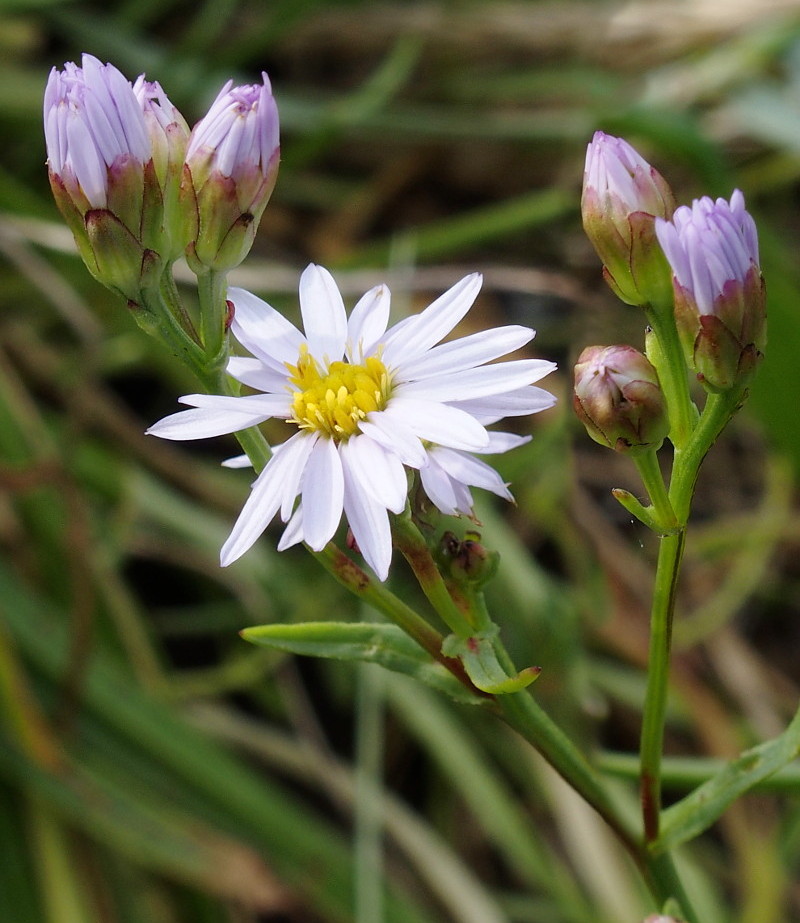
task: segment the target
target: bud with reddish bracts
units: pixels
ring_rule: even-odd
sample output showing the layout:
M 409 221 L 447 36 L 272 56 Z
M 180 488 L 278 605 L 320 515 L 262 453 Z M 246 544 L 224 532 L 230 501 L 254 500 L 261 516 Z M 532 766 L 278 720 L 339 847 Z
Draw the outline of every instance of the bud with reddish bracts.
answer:
M 177 200 L 180 178 L 178 169 L 165 167 L 167 161 L 182 161 L 189 129 L 158 85 L 139 79 L 135 88 L 116 68 L 84 54 L 81 68 L 69 61 L 62 71 L 51 70 L 44 96 L 44 124 L 49 177 L 55 200 L 74 236 L 87 267 L 99 281 L 136 303 L 143 287 L 156 284 L 165 266 L 181 252 L 186 241 L 180 239 Z M 164 127 L 156 143 L 154 120 Z
M 190 224 L 187 260 L 198 275 L 210 270 L 224 272 L 238 265 L 250 250 L 259 222 L 276 182 L 280 150 L 278 112 L 267 75 L 262 73 L 262 83 L 233 87 L 230 80 L 221 90 L 206 116 L 193 128 L 188 146 L 182 191 L 185 198 Z
M 654 367 L 642 353 L 630 346 L 619 345 L 607 347 L 594 346 L 584 349 L 576 364 L 573 402 L 575 411 L 593 440 L 622 453 L 634 454 L 660 447 L 669 430 L 666 402 Z
M 708 391 L 722 392 L 747 382 L 761 359 L 766 342 L 766 290 L 760 269 L 756 225 L 746 209 L 743 194 L 736 189 L 729 200 L 704 198 L 677 209 L 671 221 L 656 221 L 656 233 L 672 269 L 677 329 L 689 364 Z
M 584 229 L 603 263 L 603 274 L 610 287 L 626 303 L 637 305 L 657 303 L 669 298 L 669 270 L 655 236 L 654 223 L 656 218 L 669 219 L 674 212 L 675 202 L 671 189 L 661 175 L 625 140 L 597 131 L 587 149 L 581 207 Z

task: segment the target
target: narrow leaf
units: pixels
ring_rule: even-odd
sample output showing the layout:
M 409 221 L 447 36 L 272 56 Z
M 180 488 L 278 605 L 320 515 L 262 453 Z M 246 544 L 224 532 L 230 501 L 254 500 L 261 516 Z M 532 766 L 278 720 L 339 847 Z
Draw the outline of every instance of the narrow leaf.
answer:
M 412 676 L 439 691 L 444 692 L 459 701 L 470 704 L 480 704 L 482 700 L 468 691 L 445 667 L 435 661 L 411 638 L 395 625 L 379 623 L 308 622 L 297 624 L 271 624 L 244 629 L 240 634 L 245 640 L 296 654 L 343 660 L 374 662 L 390 670 Z
M 733 802 L 746 792 L 800 756 L 800 709 L 789 725 L 777 738 L 746 751 L 726 765 L 723 769 L 676 804 L 665 811 L 662 816 L 662 831 L 656 845 L 658 852 L 667 851 L 697 836 L 713 824 Z

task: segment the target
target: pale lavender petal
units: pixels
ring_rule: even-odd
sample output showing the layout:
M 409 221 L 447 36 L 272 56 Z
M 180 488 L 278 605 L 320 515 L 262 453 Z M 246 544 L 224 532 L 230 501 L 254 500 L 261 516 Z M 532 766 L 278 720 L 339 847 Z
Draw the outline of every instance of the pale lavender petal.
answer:
M 107 166 L 96 146 L 92 134 L 83 119 L 76 114 L 69 113 L 65 127 L 65 139 L 69 155 L 64 168 L 72 170 L 85 196 L 92 206 L 102 209 L 107 203 L 107 187 L 108 179 Z
M 454 328 L 470 309 L 476 298 L 482 283 L 482 276 L 476 272 L 462 279 L 432 303 L 420 314 L 408 319 L 408 323 L 398 324 L 387 333 L 383 341 L 385 346 L 382 360 L 388 365 L 396 367 L 415 359 L 436 344 Z
M 277 550 L 282 551 L 304 541 L 302 503 L 299 503 L 288 523 L 277 545 Z
M 426 463 L 427 453 L 423 443 L 410 427 L 395 418 L 387 417 L 385 411 L 370 413 L 366 419 L 359 426 L 361 433 L 370 437 L 377 443 L 396 455 L 402 463 L 413 468 L 418 468 Z
M 460 401 L 506 393 L 537 381 L 556 368 L 554 363 L 538 359 L 522 359 L 488 365 L 452 373 L 446 373 L 433 377 L 398 385 L 394 392 L 396 397 L 415 397 L 426 400 L 447 402 Z
M 331 274 L 325 268 L 311 263 L 304 271 L 300 279 L 299 290 L 300 307 L 307 341 L 311 355 L 318 360 L 338 361 L 342 359 L 347 337 L 347 316 L 341 295 Z
M 442 447 L 433 447 L 429 454 L 445 471 L 451 479 L 473 487 L 478 487 L 488 490 L 509 501 L 513 500 L 513 496 L 497 471 L 489 465 L 467 453 L 460 452 Z
M 291 415 L 289 394 L 256 394 L 241 396 L 213 395 L 205 394 L 192 394 L 180 397 L 178 402 L 194 407 L 227 412 L 233 414 L 250 414 L 259 413 L 262 421 L 272 417 L 285 418 Z
M 385 581 L 388 575 L 392 554 L 392 541 L 388 515 L 385 506 L 373 497 L 367 487 L 367 481 L 360 467 L 352 468 L 345 457 L 343 461 L 344 489 L 344 509 L 347 520 L 361 554 L 381 581 Z
M 182 441 L 226 435 L 263 422 L 266 418 L 263 413 L 256 411 L 234 413 L 229 410 L 214 408 L 197 408 L 171 414 L 154 424 L 146 430 L 146 434 L 175 441 Z
M 231 328 L 237 340 L 248 350 L 276 371 L 286 373 L 285 363 L 293 365 L 297 363 L 301 347 L 306 342 L 303 335 L 282 315 L 264 301 L 246 290 L 234 287 L 228 290 L 228 298 L 234 305 L 234 315 Z
M 281 519 L 286 522 L 291 514 L 295 499 L 300 491 L 302 479 L 310 456 L 320 438 L 319 433 L 307 433 L 303 431 L 297 433 L 284 443 L 274 450 L 276 454 L 284 454 L 289 457 L 283 459 L 285 472 L 284 499 L 280 511 Z
M 383 413 L 388 419 L 399 421 L 415 432 L 420 439 L 434 443 L 467 450 L 480 450 L 488 445 L 488 436 L 485 429 L 471 414 L 450 406 L 430 401 L 397 397 L 392 400 Z
M 186 161 L 193 171 L 211 156 L 214 169 L 223 175 L 236 178 L 246 175 L 256 167 L 265 178 L 272 167 L 279 148 L 279 131 L 277 107 L 271 92 L 271 86 L 266 74 L 262 73 L 262 84 L 234 86 L 230 80 L 224 85 L 204 118 L 198 122 L 191 134 L 187 150 Z
M 250 458 L 245 454 L 240 455 L 234 456 L 224 460 L 220 463 L 222 467 L 233 469 L 243 469 L 253 467 Z
M 500 454 L 525 444 L 531 441 L 532 436 L 528 435 L 519 435 L 510 433 L 495 431 L 488 431 L 489 437 L 489 446 L 480 450 L 480 454 Z
M 304 511 L 304 528 L 305 540 L 314 551 L 321 551 L 333 536 L 341 519 L 343 508 L 343 484 L 342 463 L 334 441 L 327 438 L 319 438 L 310 455 L 304 472 L 302 490 L 302 499 Z
M 283 502 L 287 478 L 294 463 L 293 452 L 276 452 L 259 475 L 229 537 L 223 546 L 221 552 L 221 564 L 226 567 L 247 551 L 256 541 L 272 520 Z M 297 439 L 305 434 L 298 434 Z
M 360 364 L 364 357 L 373 353 L 378 343 L 385 333 L 389 317 L 391 296 L 389 288 L 382 284 L 371 289 L 358 301 L 350 315 L 347 328 L 347 355 L 350 361 Z
M 450 402 L 452 406 L 459 408 L 478 418 L 485 426 L 508 416 L 519 416 L 539 412 L 553 406 L 556 402 L 556 398 L 550 393 L 536 386 L 530 385 L 505 394 L 467 400 Z
M 236 380 L 248 386 L 264 392 L 274 392 L 285 393 L 287 386 L 287 370 L 279 372 L 267 366 L 259 359 L 255 358 L 234 356 L 229 359 L 226 371 Z
M 411 362 L 403 362 L 398 370 L 396 381 L 412 381 L 448 373 L 453 373 L 478 366 L 512 352 L 528 343 L 535 336 L 535 331 L 529 328 L 520 326 L 507 326 L 492 330 L 484 331 L 441 344 L 429 350 L 422 356 Z
M 458 500 L 451 480 L 443 469 L 434 462 L 420 469 L 420 477 L 423 489 L 430 500 L 440 511 L 447 515 L 458 515 Z
M 405 507 L 408 490 L 406 474 L 402 463 L 393 450 L 388 450 L 363 432 L 341 444 L 339 450 L 342 457 L 343 465 L 349 465 L 352 471 L 359 471 L 359 478 L 374 499 L 393 512 L 400 513 Z

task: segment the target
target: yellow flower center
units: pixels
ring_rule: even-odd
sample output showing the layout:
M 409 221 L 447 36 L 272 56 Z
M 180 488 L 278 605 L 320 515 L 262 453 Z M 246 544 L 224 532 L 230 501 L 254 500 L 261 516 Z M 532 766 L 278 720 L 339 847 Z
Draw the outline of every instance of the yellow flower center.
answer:
M 308 354 L 307 348 L 303 347 L 296 366 L 287 363 L 291 384 L 295 387 L 290 420 L 302 429 L 319 432 L 338 441 L 344 441 L 359 431 L 359 423 L 372 411 L 381 410 L 386 406 L 391 390 L 391 375 L 378 357 L 369 357 L 360 365 L 338 361 L 331 363 L 326 374 L 322 374 L 316 360 Z

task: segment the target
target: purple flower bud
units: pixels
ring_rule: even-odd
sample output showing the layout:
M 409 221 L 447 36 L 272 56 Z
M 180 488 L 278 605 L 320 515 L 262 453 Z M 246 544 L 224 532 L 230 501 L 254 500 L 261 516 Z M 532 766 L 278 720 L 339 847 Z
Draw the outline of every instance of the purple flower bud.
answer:
M 704 197 L 677 209 L 671 222 L 656 221 L 656 234 L 672 269 L 677 327 L 690 365 L 708 390 L 720 392 L 746 380 L 755 368 L 766 342 L 766 292 L 760 269 L 756 225 L 746 209 L 743 194 L 736 189 L 729 201 Z
M 597 131 L 587 149 L 582 200 L 583 227 L 604 264 L 604 276 L 612 289 L 627 304 L 645 305 L 661 298 L 668 292 L 669 278 L 668 269 L 655 239 L 654 224 L 655 217 L 670 218 L 675 206 L 671 189 L 661 175 L 652 167 L 625 140 Z
M 84 261 L 95 277 L 130 300 L 137 301 L 143 285 L 159 276 L 164 264 L 179 255 L 186 242 L 171 240 L 170 227 L 178 224 L 176 213 L 180 171 L 168 168 L 169 161 L 182 156 L 188 129 L 157 84 L 146 84 L 141 76 L 134 87 L 116 68 L 84 54 L 81 68 L 69 61 L 63 71 L 51 70 L 44 96 L 44 125 L 50 183 L 58 206 L 72 230 Z M 156 131 L 154 123 L 165 126 Z
M 573 403 L 576 414 L 583 423 L 592 439 L 617 451 L 631 454 L 659 447 L 668 433 L 669 427 L 666 405 L 655 368 L 644 355 L 632 347 L 624 345 L 606 347 L 592 346 L 583 350 L 575 367 L 574 394 Z
M 262 214 L 275 184 L 279 158 L 279 124 L 278 113 L 268 76 L 262 72 L 262 83 L 235 87 L 229 82 L 223 87 L 207 114 L 192 130 L 186 156 L 187 172 L 183 190 L 194 202 L 194 231 L 188 253 L 190 262 L 199 273 L 209 269 L 224 271 L 238 265 L 250 249 Z

